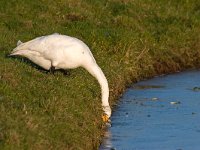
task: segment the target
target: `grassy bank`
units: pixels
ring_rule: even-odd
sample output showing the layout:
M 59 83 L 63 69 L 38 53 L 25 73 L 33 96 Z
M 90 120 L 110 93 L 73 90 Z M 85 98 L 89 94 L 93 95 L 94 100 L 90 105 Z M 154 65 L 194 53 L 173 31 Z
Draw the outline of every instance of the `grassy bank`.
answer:
M 9 58 L 5 56 L 16 46 L 17 40 L 27 41 L 36 37 L 56 32 L 76 37 L 84 41 L 90 48 L 99 65 L 104 72 L 108 80 L 110 88 L 110 100 L 113 105 L 119 96 L 129 83 L 157 75 L 200 66 L 200 0 L 161 0 L 163 1 L 155 0 L 93 0 L 60 0 L 56 1 L 50 0 L 0 0 L 0 9 L 0 149 L 85 149 L 97 149 L 101 136 L 102 131 L 101 112 L 102 114 L 100 88 L 96 80 L 83 69 L 72 70 L 70 76 L 65 76 L 62 72 L 57 71 L 54 76 L 35 66 L 25 59 L 19 58 Z

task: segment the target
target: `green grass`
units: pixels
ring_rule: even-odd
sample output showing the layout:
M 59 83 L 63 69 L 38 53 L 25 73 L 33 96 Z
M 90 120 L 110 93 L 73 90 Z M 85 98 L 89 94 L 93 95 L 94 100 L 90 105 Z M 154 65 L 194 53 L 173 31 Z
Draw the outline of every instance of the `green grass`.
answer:
M 56 32 L 76 37 L 84 41 L 91 49 L 98 63 L 108 79 L 110 88 L 110 99 L 112 106 L 128 84 L 133 82 L 159 74 L 169 73 L 190 68 L 199 68 L 200 64 L 200 0 L 134 0 L 60 0 L 56 1 L 50 0 L 0 0 L 0 8 L 0 149 L 72 149 L 76 150 L 97 149 L 102 135 L 103 127 L 101 116 L 101 101 L 100 88 L 96 80 L 83 69 L 72 70 L 72 74 L 68 77 L 59 71 L 54 75 L 48 73 L 22 58 L 12 58 L 6 57 L 16 45 L 17 40 L 27 41 L 36 37 L 49 34 Z

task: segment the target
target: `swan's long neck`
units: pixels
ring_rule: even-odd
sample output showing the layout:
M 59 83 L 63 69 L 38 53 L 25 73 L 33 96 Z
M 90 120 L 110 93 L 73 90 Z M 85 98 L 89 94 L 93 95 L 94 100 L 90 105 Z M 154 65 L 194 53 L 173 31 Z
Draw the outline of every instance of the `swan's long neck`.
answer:
M 101 88 L 102 102 L 102 106 L 104 111 L 108 116 L 109 118 L 111 114 L 111 110 L 110 108 L 108 98 L 109 100 L 109 91 L 108 82 L 104 74 L 99 66 L 95 63 L 94 64 L 89 66 L 85 66 L 85 69 L 98 80 L 99 83 Z

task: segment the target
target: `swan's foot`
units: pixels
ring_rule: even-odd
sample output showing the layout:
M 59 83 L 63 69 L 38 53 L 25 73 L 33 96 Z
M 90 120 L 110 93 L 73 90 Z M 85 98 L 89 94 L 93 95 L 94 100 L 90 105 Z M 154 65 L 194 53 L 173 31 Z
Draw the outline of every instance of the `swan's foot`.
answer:
M 49 70 L 50 73 L 53 74 L 54 74 L 55 71 L 55 67 L 53 66 L 51 66 Z
M 107 114 L 103 114 L 102 116 L 103 122 L 108 123 L 110 123 L 111 122 Z

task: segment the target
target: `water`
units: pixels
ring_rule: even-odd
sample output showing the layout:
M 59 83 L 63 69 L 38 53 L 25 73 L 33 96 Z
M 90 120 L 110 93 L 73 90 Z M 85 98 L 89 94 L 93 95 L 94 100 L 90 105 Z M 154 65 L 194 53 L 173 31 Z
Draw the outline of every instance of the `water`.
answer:
M 200 77 L 200 71 L 188 71 L 185 72 L 158 77 L 135 84 L 125 92 L 119 103 L 119 105 L 113 113 L 111 118 L 112 126 L 105 132 L 105 136 L 99 150 L 200 150 Z

